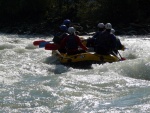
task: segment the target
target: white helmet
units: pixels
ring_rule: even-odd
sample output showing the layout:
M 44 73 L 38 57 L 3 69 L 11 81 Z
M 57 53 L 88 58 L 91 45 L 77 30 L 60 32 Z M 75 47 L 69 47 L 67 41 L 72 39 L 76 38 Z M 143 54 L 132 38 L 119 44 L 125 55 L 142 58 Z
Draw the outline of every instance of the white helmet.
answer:
M 111 32 L 113 35 L 115 32 L 115 31 L 112 27 Z
M 106 29 L 112 29 L 112 25 L 109 23 L 108 22 L 105 26 Z
M 97 27 L 100 28 L 104 28 L 105 27 L 104 23 L 98 23 Z
M 72 34 L 76 31 L 74 27 L 69 27 L 68 30 L 69 33 Z

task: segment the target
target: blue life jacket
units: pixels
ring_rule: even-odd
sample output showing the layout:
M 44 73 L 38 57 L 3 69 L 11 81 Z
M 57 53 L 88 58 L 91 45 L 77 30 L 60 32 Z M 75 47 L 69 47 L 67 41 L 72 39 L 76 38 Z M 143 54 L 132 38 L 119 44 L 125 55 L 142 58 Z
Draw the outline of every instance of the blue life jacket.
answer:
M 69 34 L 65 32 L 60 32 L 56 34 L 53 39 L 53 42 L 57 44 L 60 44 L 63 39 Z
M 116 48 L 117 50 L 121 50 L 123 45 L 121 44 L 120 39 L 116 38 L 117 43 Z
M 102 49 L 109 52 L 110 51 L 114 49 L 115 49 L 116 45 L 116 37 L 112 34 L 108 33 L 110 32 L 105 31 L 100 34 L 99 35 L 96 40 L 96 44 L 95 45 L 97 49 L 98 51 L 98 49 Z
M 92 38 L 95 39 L 103 32 L 101 31 L 97 31 Z

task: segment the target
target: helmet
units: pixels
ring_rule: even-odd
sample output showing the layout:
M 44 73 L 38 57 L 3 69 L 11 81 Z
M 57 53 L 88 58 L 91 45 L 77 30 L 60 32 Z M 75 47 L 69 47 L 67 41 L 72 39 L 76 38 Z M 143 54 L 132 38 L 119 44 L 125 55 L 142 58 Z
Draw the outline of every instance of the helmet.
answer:
M 72 34 L 75 32 L 75 28 L 73 27 L 69 27 L 68 30 L 69 33 Z
M 111 32 L 112 33 L 113 33 L 114 35 L 115 31 L 112 27 Z
M 108 22 L 105 26 L 106 29 L 112 29 L 112 25 L 109 23 Z
M 67 31 L 67 29 L 66 25 L 61 25 L 60 28 L 60 30 L 65 31 Z
M 104 28 L 105 27 L 104 23 L 100 23 L 96 26 L 99 28 Z
M 71 22 L 69 19 L 65 19 L 63 22 L 65 25 L 68 24 L 72 23 Z

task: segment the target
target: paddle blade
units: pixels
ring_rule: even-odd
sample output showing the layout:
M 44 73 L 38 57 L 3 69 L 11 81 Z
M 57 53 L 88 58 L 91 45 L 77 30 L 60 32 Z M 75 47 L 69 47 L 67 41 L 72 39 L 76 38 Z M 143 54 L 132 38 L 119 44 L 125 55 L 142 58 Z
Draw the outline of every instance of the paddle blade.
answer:
M 33 45 L 38 46 L 41 42 L 45 42 L 45 40 L 37 40 L 39 41 L 35 41 L 34 40 Z
M 122 61 L 127 59 L 122 57 L 121 59 Z
M 58 45 L 54 44 L 46 44 L 45 46 L 45 50 L 57 50 L 58 49 Z
M 122 58 L 118 61 L 122 61 L 126 60 L 126 58 Z
M 39 44 L 39 48 L 42 48 L 46 46 L 46 44 L 49 44 L 51 42 L 42 42 Z

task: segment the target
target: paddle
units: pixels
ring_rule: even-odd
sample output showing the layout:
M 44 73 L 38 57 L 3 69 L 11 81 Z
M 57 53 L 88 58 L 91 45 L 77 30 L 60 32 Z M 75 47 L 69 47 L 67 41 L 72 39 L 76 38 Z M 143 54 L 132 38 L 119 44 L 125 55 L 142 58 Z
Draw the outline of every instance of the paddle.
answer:
M 46 44 L 45 46 L 45 50 L 57 50 L 59 48 L 58 45 L 54 44 Z
M 118 50 L 118 53 L 122 61 L 125 60 L 127 59 L 125 58 L 123 58 L 119 52 Z
M 119 52 L 119 51 L 117 51 L 119 55 L 121 57 L 119 58 L 116 53 L 113 50 L 112 53 L 114 56 L 116 56 L 120 61 L 126 60 L 126 58 L 123 58 Z M 120 58 L 122 58 L 120 59 Z
M 46 46 L 46 44 L 50 44 L 50 41 L 44 41 L 46 42 L 42 42 L 39 44 L 39 48 L 42 48 Z
M 47 42 L 44 40 L 37 40 L 39 41 L 35 41 L 34 40 L 33 45 L 37 46 L 42 42 Z
M 61 55 L 61 53 L 57 50 L 54 51 L 60 56 L 60 57 L 65 58 L 65 57 Z
M 112 51 L 112 55 L 116 56 L 117 57 L 120 62 L 121 60 L 114 51 Z

